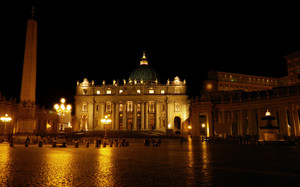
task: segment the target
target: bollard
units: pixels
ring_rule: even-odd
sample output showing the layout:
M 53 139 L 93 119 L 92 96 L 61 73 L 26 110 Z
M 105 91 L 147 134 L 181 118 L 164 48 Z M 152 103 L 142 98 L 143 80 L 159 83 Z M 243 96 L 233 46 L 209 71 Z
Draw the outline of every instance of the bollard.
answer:
M 75 148 L 78 148 L 79 144 L 78 141 L 75 141 Z
M 63 142 L 62 147 L 67 147 L 66 144 L 66 142 Z
M 86 147 L 89 148 L 89 141 L 86 142 Z
M 10 140 L 10 147 L 13 147 L 13 140 Z
M 38 146 L 38 147 L 42 147 L 42 141 L 40 139 Z
M 56 141 L 53 141 L 52 143 L 52 147 L 56 147 Z

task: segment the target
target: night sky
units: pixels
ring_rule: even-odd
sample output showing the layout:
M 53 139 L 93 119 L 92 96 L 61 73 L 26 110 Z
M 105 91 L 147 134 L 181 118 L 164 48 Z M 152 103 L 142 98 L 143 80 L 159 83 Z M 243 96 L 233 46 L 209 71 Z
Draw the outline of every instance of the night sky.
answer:
M 186 79 L 188 87 L 188 94 L 192 96 L 199 94 L 208 72 L 212 70 L 275 77 L 282 77 L 287 75 L 286 65 L 284 56 L 300 50 L 300 42 L 299 15 L 295 5 L 285 6 L 281 4 L 221 4 L 214 1 L 210 4 L 198 3 L 197 4 L 177 2 L 162 3 L 144 2 L 135 1 L 131 3 L 127 2 L 97 3 L 93 1 L 66 1 L 45 0 L 34 2 L 36 7 L 35 17 L 38 22 L 37 103 L 50 109 L 61 97 L 66 97 L 68 101 L 73 102 L 77 80 L 82 81 L 85 77 L 91 80 L 95 80 L 95 84 L 101 84 L 104 79 L 108 85 L 115 79 L 128 79 L 132 70 L 138 66 L 144 50 L 151 66 L 156 70 L 159 75 L 161 83 L 166 83 L 167 79 L 173 80 L 178 75 L 182 80 Z M 32 1 L 19 1 L 0 1 L 0 61 L 1 65 L 0 90 L 7 98 L 11 97 L 19 99 L 20 93 L 27 20 L 30 16 Z

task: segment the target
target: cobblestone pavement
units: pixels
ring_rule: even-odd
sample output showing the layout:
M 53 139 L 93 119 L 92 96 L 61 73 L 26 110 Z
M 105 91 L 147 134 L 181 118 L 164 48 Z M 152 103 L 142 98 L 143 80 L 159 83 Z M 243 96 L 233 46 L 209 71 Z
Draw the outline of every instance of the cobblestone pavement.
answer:
M 300 146 L 253 146 L 245 147 L 237 145 L 227 145 L 211 144 L 199 142 L 185 142 L 181 145 L 178 140 L 163 140 L 161 147 L 147 147 L 142 144 L 142 141 L 132 142 L 129 147 L 117 147 L 95 148 L 92 143 L 88 149 L 81 144 L 78 149 L 71 145 L 66 148 L 53 148 L 49 145 L 44 145 L 41 149 L 36 145 L 31 145 L 26 148 L 22 145 L 16 145 L 11 149 L 8 144 L 0 144 L 0 186 L 300 186 Z

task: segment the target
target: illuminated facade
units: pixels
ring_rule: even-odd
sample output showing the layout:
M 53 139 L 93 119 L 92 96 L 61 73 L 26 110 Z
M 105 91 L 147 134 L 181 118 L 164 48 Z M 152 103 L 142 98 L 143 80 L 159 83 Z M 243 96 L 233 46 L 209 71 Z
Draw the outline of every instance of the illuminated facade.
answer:
M 75 101 L 75 114 L 78 120 L 77 130 L 85 130 L 92 131 L 105 129 L 105 125 L 100 122 L 107 115 L 111 119 L 111 123 L 106 127 L 111 130 L 155 130 L 165 132 L 169 124 L 171 129 L 181 132 L 188 129 L 182 124 L 187 120 L 189 113 L 188 97 L 186 94 L 186 81 L 181 81 L 179 77 L 175 77 L 173 81 L 167 80 L 167 84 L 161 84 L 158 80 L 158 76 L 154 69 L 149 66 L 148 61 L 144 53 L 141 59 L 139 67 L 133 70 L 128 80 L 123 79 L 122 83 L 113 79 L 113 84 L 107 85 L 103 80 L 101 85 L 95 85 L 94 81 L 88 81 L 88 79 L 84 79 L 83 82 L 77 82 Z
M 190 117 L 192 128 L 192 135 L 196 137 L 205 136 L 216 136 L 220 137 L 229 136 L 241 136 L 248 135 L 261 138 L 262 129 L 266 126 L 266 121 L 262 120 L 268 110 L 275 119 L 272 124 L 278 129 L 277 139 L 283 139 L 287 137 L 300 137 L 300 131 L 300 51 L 285 57 L 287 61 L 288 72 L 288 76 L 281 78 L 275 78 L 255 76 L 222 72 L 210 72 L 207 81 L 204 81 L 202 95 L 191 100 L 191 105 L 190 109 L 191 113 Z
M 270 90 L 275 87 L 285 86 L 289 85 L 289 80 L 287 76 L 282 78 L 277 78 L 267 77 L 248 75 L 233 73 L 214 71 L 212 71 L 208 73 L 208 79 L 204 84 L 204 89 L 208 91 L 223 91 L 238 90 L 242 90 L 246 92 L 260 91 L 265 90 Z

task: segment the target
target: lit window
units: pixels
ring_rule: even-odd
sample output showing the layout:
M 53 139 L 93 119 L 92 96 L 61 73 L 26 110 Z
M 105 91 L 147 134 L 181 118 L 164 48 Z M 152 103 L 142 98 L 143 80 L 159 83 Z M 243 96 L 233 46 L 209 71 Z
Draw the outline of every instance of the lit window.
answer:
M 149 94 L 154 94 L 154 90 L 150 89 L 152 90 L 149 90 Z
M 141 93 L 141 90 L 137 90 L 137 93 Z
M 149 103 L 149 113 L 154 113 L 155 112 L 154 103 L 155 102 L 151 101 Z
M 133 110 L 133 105 L 132 101 L 128 101 L 127 104 L 127 112 L 132 112 Z
M 111 90 L 107 90 L 106 93 L 107 94 L 111 94 Z
M 123 112 L 123 104 L 120 104 L 119 108 L 119 112 Z
M 99 95 L 100 94 L 100 90 L 97 90 L 97 94 Z
M 177 102 L 175 102 L 175 112 L 180 112 L 180 104 Z
M 119 90 L 119 93 L 123 93 L 123 90 Z
M 137 112 L 141 112 L 141 104 L 137 104 Z
M 161 94 L 165 94 L 165 90 L 161 90 Z

